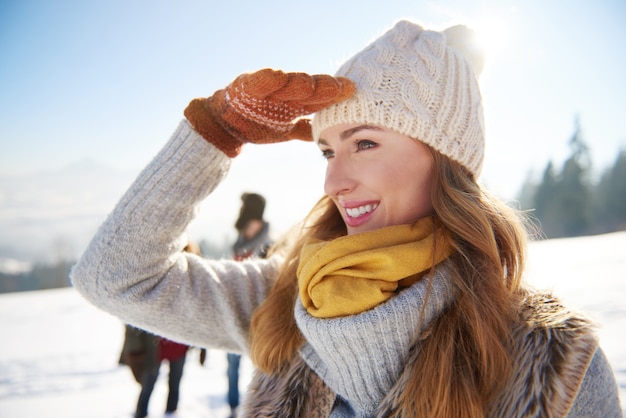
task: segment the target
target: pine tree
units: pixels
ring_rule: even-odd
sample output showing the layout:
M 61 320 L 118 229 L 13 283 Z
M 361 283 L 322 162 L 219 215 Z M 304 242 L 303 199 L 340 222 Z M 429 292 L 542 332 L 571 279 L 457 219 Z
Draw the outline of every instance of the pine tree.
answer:
M 626 151 L 620 151 L 613 166 L 605 171 L 600 180 L 596 188 L 594 210 L 595 217 L 599 225 L 596 229 L 600 232 L 610 232 L 618 230 L 626 230 Z
M 539 221 L 542 231 L 546 237 L 550 237 L 553 233 L 553 228 L 558 222 L 558 207 L 556 209 L 554 197 L 557 192 L 558 186 L 558 182 L 555 173 L 553 164 L 550 160 L 544 170 L 541 182 L 536 189 L 533 201 L 534 211 L 535 218 Z
M 589 149 L 582 139 L 580 126 L 578 117 L 575 121 L 575 131 L 569 142 L 570 148 L 572 151 L 571 155 L 564 164 L 561 176 L 561 188 L 560 204 L 563 215 L 562 220 L 562 226 L 563 236 L 578 236 L 586 233 L 590 225 L 591 205 L 591 198 L 589 180 L 589 174 L 591 167 L 591 161 Z
M 536 216 L 539 221 L 544 235 L 548 238 L 583 235 L 588 231 L 590 223 L 591 206 L 590 189 L 588 179 L 588 174 L 591 167 L 589 149 L 582 139 L 581 131 L 579 122 L 577 117 L 575 123 L 575 130 L 569 142 L 571 153 L 570 157 L 566 160 L 560 173 L 556 173 L 552 162 L 548 163 L 544 172 L 541 184 L 537 188 L 534 198 L 534 204 Z

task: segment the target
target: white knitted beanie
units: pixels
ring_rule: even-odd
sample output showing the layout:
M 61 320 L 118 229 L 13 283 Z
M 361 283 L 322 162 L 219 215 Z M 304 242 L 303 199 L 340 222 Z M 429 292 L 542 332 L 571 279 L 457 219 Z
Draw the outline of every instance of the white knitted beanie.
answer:
M 424 29 L 418 24 L 403 20 L 341 66 L 335 75 L 350 78 L 356 84 L 356 93 L 352 98 L 319 111 L 314 116 L 312 125 L 314 141 L 319 140 L 320 133 L 328 127 L 343 123 L 363 123 L 381 126 L 422 141 L 441 153 L 462 164 L 478 179 L 481 170 L 484 153 L 484 122 L 482 101 L 477 79 L 483 66 L 484 56 L 473 40 L 476 34 L 465 26 L 454 26 L 442 32 Z

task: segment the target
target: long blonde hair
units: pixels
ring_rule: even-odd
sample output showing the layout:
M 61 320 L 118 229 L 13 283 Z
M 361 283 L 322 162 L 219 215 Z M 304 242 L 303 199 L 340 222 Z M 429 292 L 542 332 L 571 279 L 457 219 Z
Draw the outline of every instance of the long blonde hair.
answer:
M 459 295 L 448 311 L 434 322 L 427 333 L 417 362 L 413 365 L 412 376 L 420 376 L 410 381 L 400 400 L 399 416 L 455 417 L 484 417 L 490 402 L 502 386 L 511 372 L 510 330 L 519 306 L 519 292 L 525 261 L 527 238 L 525 219 L 521 214 L 484 190 L 461 165 L 434 151 L 435 164 L 434 185 L 432 192 L 432 202 L 437 218 L 451 233 L 456 251 L 451 257 L 452 273 L 450 279 L 460 290 Z
M 286 261 L 270 293 L 264 302 L 256 310 L 253 315 L 251 325 L 251 358 L 255 365 L 268 374 L 278 373 L 292 358 L 304 341 L 303 337 L 295 323 L 294 308 L 298 291 L 296 273 L 302 248 L 309 238 L 315 238 L 323 240 L 329 240 L 346 234 L 346 227 L 333 202 L 326 196 L 318 201 L 301 226 L 284 239 L 292 243 L 287 252 Z
M 412 378 L 397 402 L 396 417 L 424 416 L 433 417 L 483 417 L 490 402 L 511 372 L 510 325 L 515 316 L 525 256 L 526 231 L 522 216 L 518 212 L 492 196 L 476 183 L 464 167 L 431 149 L 435 163 L 435 170 L 431 197 L 436 219 L 450 231 L 456 252 L 450 258 L 452 283 L 460 289 L 459 295 L 450 308 L 442 315 L 420 337 L 421 350 L 416 362 L 409 365 Z M 346 234 L 345 225 L 332 201 L 324 196 L 309 215 L 269 296 L 253 315 L 251 331 L 251 356 L 254 363 L 266 373 L 278 373 L 296 354 L 304 339 L 296 325 L 293 310 L 298 291 L 296 274 L 301 248 L 309 238 L 332 239 Z

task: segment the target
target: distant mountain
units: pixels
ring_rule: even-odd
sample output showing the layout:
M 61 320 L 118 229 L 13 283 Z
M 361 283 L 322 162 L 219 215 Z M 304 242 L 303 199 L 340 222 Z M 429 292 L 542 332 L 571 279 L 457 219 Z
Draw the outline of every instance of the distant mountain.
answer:
M 119 171 L 90 160 L 83 160 L 58 169 L 43 171 L 26 175 L 10 176 L 0 175 L 0 258 L 17 260 L 21 262 L 50 261 L 68 260 L 77 257 L 95 231 L 133 179 L 137 173 Z

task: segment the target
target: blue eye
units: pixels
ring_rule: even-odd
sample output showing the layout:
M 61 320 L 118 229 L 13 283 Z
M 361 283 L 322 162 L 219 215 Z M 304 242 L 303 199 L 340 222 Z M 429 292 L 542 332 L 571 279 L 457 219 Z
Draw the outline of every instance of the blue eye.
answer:
M 374 142 L 369 140 L 356 140 L 355 143 L 357 148 L 357 152 L 360 151 L 370 149 L 375 147 L 378 145 Z

